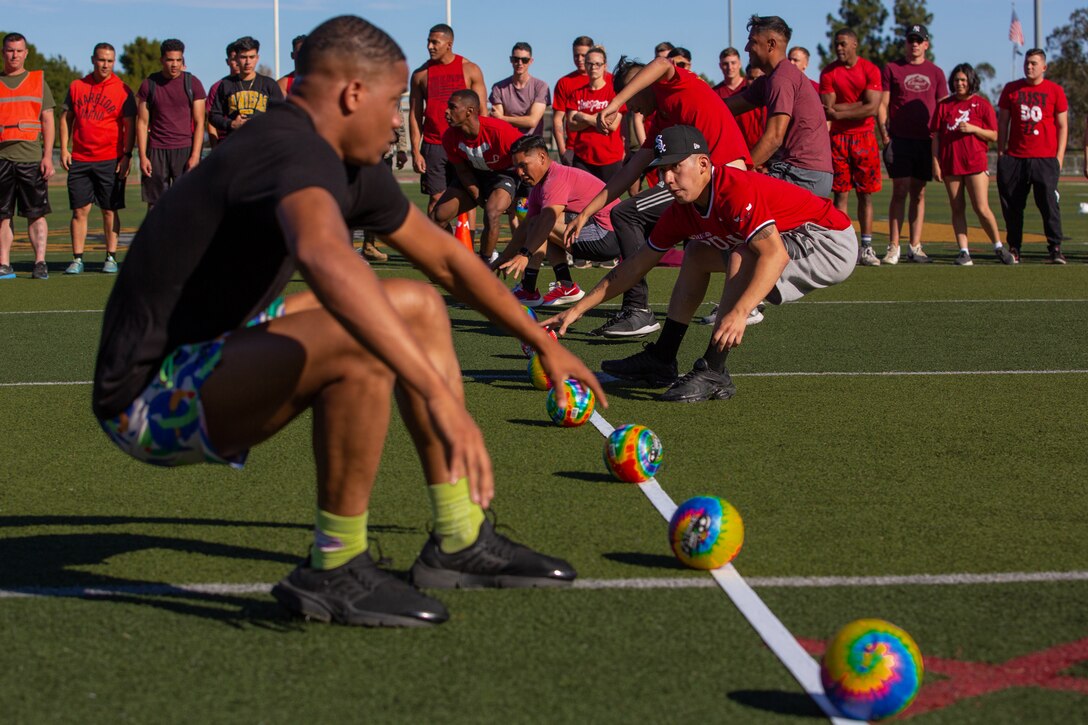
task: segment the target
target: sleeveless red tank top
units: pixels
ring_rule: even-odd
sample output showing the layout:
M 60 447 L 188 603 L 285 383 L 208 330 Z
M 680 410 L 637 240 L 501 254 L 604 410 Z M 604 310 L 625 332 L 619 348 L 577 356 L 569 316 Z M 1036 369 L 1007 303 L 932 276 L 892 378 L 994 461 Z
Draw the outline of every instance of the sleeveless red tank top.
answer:
M 436 61 L 427 61 L 427 91 L 423 129 L 423 142 L 441 145 L 443 134 L 448 127 L 445 116 L 449 97 L 456 91 L 466 88 L 463 67 L 463 56 L 455 55 L 453 60 L 447 64 Z

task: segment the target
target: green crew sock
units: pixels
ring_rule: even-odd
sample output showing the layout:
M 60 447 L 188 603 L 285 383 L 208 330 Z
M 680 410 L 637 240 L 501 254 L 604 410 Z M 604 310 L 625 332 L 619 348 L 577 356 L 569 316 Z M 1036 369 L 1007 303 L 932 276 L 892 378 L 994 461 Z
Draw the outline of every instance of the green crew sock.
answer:
M 453 553 L 467 548 L 476 542 L 481 525 L 485 519 L 484 510 L 470 499 L 467 478 L 462 478 L 452 484 L 446 483 L 427 486 L 434 516 L 434 532 L 440 537 L 440 549 L 446 553 Z
M 314 542 L 311 548 L 311 566 L 316 569 L 327 570 L 341 566 L 368 549 L 367 532 L 368 512 L 355 516 L 340 516 L 318 509 L 314 534 Z

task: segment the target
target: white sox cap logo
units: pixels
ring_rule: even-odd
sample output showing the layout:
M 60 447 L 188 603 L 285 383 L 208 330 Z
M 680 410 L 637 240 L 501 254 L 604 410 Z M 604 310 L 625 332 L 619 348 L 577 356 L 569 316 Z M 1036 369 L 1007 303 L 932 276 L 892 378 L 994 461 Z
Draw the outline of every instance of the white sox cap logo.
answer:
M 663 136 L 659 134 L 655 139 L 655 149 L 658 154 L 664 154 L 666 151 L 665 142 L 664 144 Z

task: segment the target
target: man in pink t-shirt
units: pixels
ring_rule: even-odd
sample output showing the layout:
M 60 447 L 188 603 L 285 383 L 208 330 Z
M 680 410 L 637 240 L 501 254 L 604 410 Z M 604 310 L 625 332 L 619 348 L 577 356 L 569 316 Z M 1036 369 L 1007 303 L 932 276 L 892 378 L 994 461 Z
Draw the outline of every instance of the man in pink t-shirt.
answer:
M 1066 264 L 1061 250 L 1062 230 L 1057 188 L 1068 136 L 1068 102 L 1062 87 L 1044 78 L 1047 57 L 1042 49 L 1030 49 L 1024 59 L 1024 78 L 1007 84 L 1000 95 L 998 125 L 998 190 L 1006 226 L 1006 238 L 1015 256 L 1019 261 L 1023 226 L 1023 215 L 1029 189 L 1034 186 L 1035 201 L 1042 217 L 1051 264 Z

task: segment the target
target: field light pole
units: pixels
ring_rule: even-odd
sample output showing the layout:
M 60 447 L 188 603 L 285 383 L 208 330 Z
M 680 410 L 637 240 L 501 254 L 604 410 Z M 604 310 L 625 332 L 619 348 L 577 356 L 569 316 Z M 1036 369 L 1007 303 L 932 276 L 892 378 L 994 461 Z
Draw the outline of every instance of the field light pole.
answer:
M 446 0 L 446 24 L 452 28 L 452 0 Z
M 734 47 L 733 34 L 733 0 L 727 0 L 728 31 L 728 47 Z
M 1042 0 L 1035 0 L 1034 5 L 1034 47 L 1039 48 L 1043 48 L 1042 37 Z
M 279 0 L 273 0 L 274 18 L 274 74 L 277 79 L 281 77 L 280 68 L 280 40 L 279 17 Z

